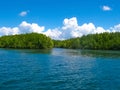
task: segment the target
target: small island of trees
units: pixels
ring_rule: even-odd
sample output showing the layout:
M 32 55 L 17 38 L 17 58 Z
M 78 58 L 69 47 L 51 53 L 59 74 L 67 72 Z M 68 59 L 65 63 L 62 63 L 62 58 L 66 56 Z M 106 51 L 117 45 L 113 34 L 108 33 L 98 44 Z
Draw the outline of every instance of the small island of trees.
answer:
M 120 50 L 120 32 L 110 33 L 104 32 L 106 33 L 94 34 L 84 35 L 84 36 L 76 38 L 73 38 L 65 40 L 53 40 L 49 37 L 46 36 L 46 35 L 34 33 L 26 34 L 14 35 L 4 36 L 0 37 L 0 48 L 9 48 L 26 49 L 43 49 L 60 48 L 64 48 L 79 49 L 83 49 L 100 50 Z
M 53 41 L 51 40 L 52 39 L 42 34 L 32 33 L 28 34 L 24 34 L 16 35 L 4 36 L 0 37 L 0 48 L 10 48 L 25 49 L 46 49 L 53 48 Z

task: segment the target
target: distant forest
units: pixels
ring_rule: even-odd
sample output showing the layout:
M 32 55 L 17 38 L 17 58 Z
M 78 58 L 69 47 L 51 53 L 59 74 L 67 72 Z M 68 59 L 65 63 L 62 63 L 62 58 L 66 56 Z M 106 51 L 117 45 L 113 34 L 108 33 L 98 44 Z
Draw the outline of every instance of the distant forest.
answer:
M 68 39 L 66 40 L 53 40 L 49 37 L 46 36 L 46 35 L 34 33 L 26 34 L 14 35 L 4 36 L 0 37 L 0 48 L 10 48 L 27 49 L 43 49 L 60 48 L 64 48 L 79 49 L 83 49 L 100 50 L 120 50 L 120 32 L 110 33 L 104 32 L 106 33 L 97 34 L 93 34 L 85 35 L 81 37 Z
M 59 41 L 61 40 L 53 40 L 54 44 L 54 47 L 63 48 L 79 49 L 85 49 L 100 50 L 120 50 L 120 32 L 110 33 L 104 32 L 106 33 L 97 34 L 93 34 L 85 35 L 81 37 L 76 38 L 72 38 L 67 40 Z
M 4 36 L 0 37 L 0 48 L 11 48 L 26 49 L 46 49 L 53 48 L 53 41 L 51 40 L 52 39 L 42 34 L 32 33 L 28 34 L 22 34 L 18 35 Z

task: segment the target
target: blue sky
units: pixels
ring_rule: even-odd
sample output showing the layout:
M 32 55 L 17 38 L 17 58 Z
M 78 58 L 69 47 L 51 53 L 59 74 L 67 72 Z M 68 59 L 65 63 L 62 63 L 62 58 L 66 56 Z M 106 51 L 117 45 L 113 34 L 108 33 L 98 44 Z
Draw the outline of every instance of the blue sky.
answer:
M 120 24 L 120 4 L 119 6 L 120 1 L 118 0 L 1 0 L 0 3 L 0 27 L 12 27 L 10 28 L 17 27 L 21 22 L 25 21 L 29 23 L 35 23 L 41 26 L 45 26 L 45 30 L 47 30 L 50 28 L 55 28 L 62 27 L 65 18 L 70 18 L 75 17 L 77 18 L 77 22 L 80 26 L 81 25 L 85 23 L 92 23 L 97 27 L 102 27 L 105 29 L 110 29 L 108 28 L 113 27 L 116 25 Z

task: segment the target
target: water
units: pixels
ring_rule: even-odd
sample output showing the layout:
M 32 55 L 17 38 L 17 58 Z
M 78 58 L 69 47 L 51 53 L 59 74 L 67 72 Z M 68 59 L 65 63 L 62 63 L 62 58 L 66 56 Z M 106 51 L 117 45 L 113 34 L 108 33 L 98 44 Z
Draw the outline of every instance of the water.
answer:
M 59 49 L 55 48 L 56 49 L 48 50 L 24 50 L 0 49 L 0 90 L 120 90 L 120 51 L 102 51 L 82 50 L 63 49 Z

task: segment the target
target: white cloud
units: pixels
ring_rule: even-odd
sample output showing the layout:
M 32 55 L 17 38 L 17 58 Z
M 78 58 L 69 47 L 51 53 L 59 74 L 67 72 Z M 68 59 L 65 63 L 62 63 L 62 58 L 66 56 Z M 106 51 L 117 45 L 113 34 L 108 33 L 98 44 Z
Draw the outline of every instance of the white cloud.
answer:
M 45 28 L 44 26 L 39 26 L 38 24 L 34 23 L 31 24 L 26 22 L 27 21 L 24 21 L 17 27 L 12 28 L 8 27 L 4 27 L 0 28 L 0 36 L 7 35 L 13 35 L 17 34 L 30 33 L 34 32 L 37 33 L 43 33 L 43 32 Z
M 26 22 L 27 21 L 23 21 L 19 26 L 19 29 L 20 33 L 28 33 L 32 32 L 41 33 L 44 31 L 45 27 L 43 26 L 39 26 L 38 24 L 34 23 L 31 24 Z
M 56 29 L 51 29 L 53 30 L 49 29 L 45 32 L 43 33 L 46 35 L 52 38 L 53 39 L 63 39 L 61 38 L 60 37 L 62 33 L 58 28 L 54 28 Z
M 103 11 L 108 11 L 112 10 L 111 7 L 107 6 L 104 6 L 102 7 Z
M 82 25 L 78 25 L 77 19 L 78 18 L 74 17 L 69 19 L 68 18 L 64 19 L 63 24 L 63 26 L 58 28 L 45 30 L 45 27 L 44 26 L 40 26 L 36 23 L 28 23 L 25 21 L 24 21 L 19 25 L 17 26 L 19 27 L 12 27 L 14 28 L 8 27 L 1 27 L 0 30 L 0 36 L 7 35 L 12 35 L 25 33 L 29 33 L 33 32 L 40 33 L 44 34 L 52 38 L 53 39 L 60 39 L 58 40 L 62 39 L 60 40 L 67 39 L 76 37 L 80 37 L 84 35 L 91 34 L 99 33 L 108 32 L 120 32 L 120 24 L 114 26 L 106 30 L 102 27 L 97 27 L 92 23 L 85 23 Z
M 110 28 L 112 32 L 120 32 L 120 24 L 116 25 L 115 26 Z
M 99 33 L 108 32 L 108 30 L 103 29 L 105 28 L 99 27 L 94 27 L 96 26 L 92 23 L 87 23 L 89 24 L 86 23 L 80 26 L 78 24 L 77 19 L 78 18 L 74 17 L 69 19 L 68 18 L 64 19 L 63 24 L 64 25 L 60 28 L 58 28 L 51 30 L 53 29 L 49 29 L 49 34 L 47 30 L 47 35 L 53 38 L 54 39 L 65 39 L 77 37 L 82 37 L 80 36 L 90 34 Z M 57 33 L 59 34 L 56 34 Z
M 22 11 L 19 15 L 23 17 L 27 15 L 28 13 L 28 11 Z
M 14 35 L 19 33 L 19 31 L 18 27 L 11 28 L 9 27 L 4 27 L 0 28 L 0 36 L 7 35 Z

